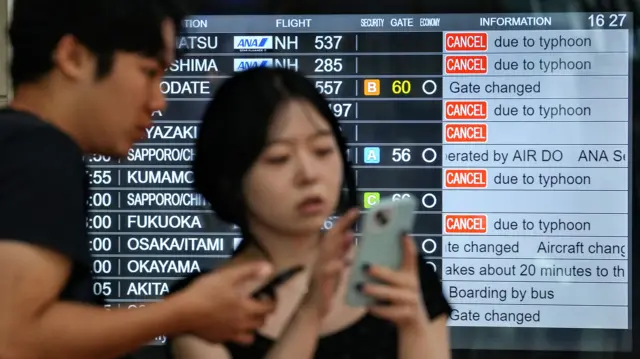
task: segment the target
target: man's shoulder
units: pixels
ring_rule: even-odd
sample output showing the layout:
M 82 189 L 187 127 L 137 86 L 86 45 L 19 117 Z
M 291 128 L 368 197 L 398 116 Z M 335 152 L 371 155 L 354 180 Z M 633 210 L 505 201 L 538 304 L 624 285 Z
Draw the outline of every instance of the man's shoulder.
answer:
M 85 168 L 81 151 L 76 149 L 75 142 L 60 130 L 33 115 L 8 109 L 0 109 L 0 191 L 0 239 L 12 239 L 51 249 L 85 265 L 90 265 L 90 258 L 87 245 L 86 220 L 86 205 L 85 201 L 87 188 Z
M 13 158 L 39 154 L 37 156 L 49 154 L 59 157 L 67 155 L 74 156 L 81 156 L 82 152 L 78 145 L 67 135 L 57 128 L 33 114 L 8 108 L 2 108 L 0 111 L 0 152 Z
M 27 134 L 33 131 L 45 131 L 50 130 L 52 126 L 48 124 L 36 115 L 24 111 L 20 111 L 5 107 L 6 108 L 0 108 L 0 129 L 3 129 L 0 133 L 1 138 L 10 138 L 17 135 Z

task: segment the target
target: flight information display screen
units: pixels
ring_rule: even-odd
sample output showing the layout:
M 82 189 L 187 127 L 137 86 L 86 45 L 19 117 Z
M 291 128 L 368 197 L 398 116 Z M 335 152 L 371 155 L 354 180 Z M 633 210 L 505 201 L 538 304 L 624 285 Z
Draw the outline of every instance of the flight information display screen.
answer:
M 170 101 L 166 111 L 156 112 L 146 140 L 136 144 L 125 159 L 87 156 L 91 186 L 87 224 L 94 261 L 95 293 L 106 297 L 107 307 L 135 309 L 162 298 L 172 283 L 192 272 L 209 270 L 228 258 L 241 239 L 239 229 L 212 216 L 203 197 L 193 192 L 191 164 L 200 116 L 217 87 L 236 72 L 261 65 L 298 69 L 311 79 L 320 93 L 327 97 L 349 141 L 349 156 L 355 167 L 360 198 L 366 210 L 385 197 L 417 196 L 420 203 L 413 235 L 425 261 L 441 276 L 445 292 L 455 309 L 450 321 L 454 348 L 588 350 L 630 350 L 631 325 L 631 83 L 632 15 L 628 13 L 552 13 L 539 15 L 521 14 L 226 16 L 195 16 L 185 21 L 185 32 L 177 38 L 177 47 L 187 54 L 170 66 L 160 87 Z

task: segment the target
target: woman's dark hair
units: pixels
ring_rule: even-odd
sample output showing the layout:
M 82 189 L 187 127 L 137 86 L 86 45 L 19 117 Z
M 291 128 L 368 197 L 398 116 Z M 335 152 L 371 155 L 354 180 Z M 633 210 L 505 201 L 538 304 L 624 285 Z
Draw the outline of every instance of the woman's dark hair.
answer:
M 302 99 L 308 101 L 328 122 L 334 134 L 342 156 L 344 165 L 344 188 L 338 207 L 338 213 L 357 205 L 354 173 L 347 157 L 347 142 L 342 134 L 338 120 L 330 109 L 329 104 L 318 92 L 311 82 L 301 74 L 291 70 L 260 67 L 238 73 L 220 86 L 205 111 L 200 125 L 193 165 L 195 188 L 210 204 L 212 209 L 220 219 L 237 225 L 242 229 L 243 240 L 235 253 L 239 253 L 252 243 L 263 249 L 248 230 L 247 219 L 247 209 L 242 186 L 244 177 L 266 146 L 268 133 L 274 115 L 280 106 L 293 99 Z

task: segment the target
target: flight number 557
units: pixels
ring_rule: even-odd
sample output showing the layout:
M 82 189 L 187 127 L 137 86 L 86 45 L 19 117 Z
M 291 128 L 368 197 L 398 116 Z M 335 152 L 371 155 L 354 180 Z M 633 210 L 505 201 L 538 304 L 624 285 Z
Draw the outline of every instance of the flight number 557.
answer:
M 342 86 L 343 81 L 337 80 L 329 80 L 325 81 L 315 81 L 315 86 L 319 93 L 326 96 L 329 95 L 338 95 Z

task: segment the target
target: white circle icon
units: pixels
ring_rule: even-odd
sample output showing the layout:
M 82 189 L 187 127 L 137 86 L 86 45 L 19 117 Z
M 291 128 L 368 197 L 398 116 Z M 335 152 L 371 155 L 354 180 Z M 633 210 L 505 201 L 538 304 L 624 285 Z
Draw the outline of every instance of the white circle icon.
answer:
M 436 206 L 437 202 L 437 200 L 436 196 L 431 193 L 426 193 L 422 198 L 422 205 L 426 208 L 430 209 Z
M 437 244 L 433 239 L 429 238 L 422 241 L 422 246 L 421 244 L 422 249 L 426 254 L 430 254 L 434 253 L 437 249 Z
M 437 157 L 437 155 L 436 151 L 432 148 L 426 148 L 422 153 L 422 159 L 427 163 L 431 163 L 435 161 Z
M 430 95 L 434 94 L 437 90 L 437 84 L 432 80 L 426 80 L 422 85 L 422 89 L 425 94 Z

